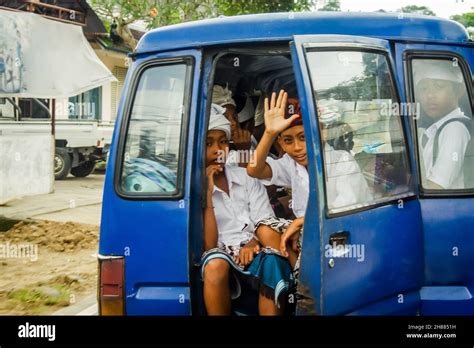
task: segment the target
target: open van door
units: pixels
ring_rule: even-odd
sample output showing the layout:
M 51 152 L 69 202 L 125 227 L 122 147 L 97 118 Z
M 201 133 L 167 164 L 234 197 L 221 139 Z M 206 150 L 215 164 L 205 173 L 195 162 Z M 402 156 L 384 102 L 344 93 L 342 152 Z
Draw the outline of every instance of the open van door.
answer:
M 474 62 L 474 45 L 467 43 L 463 45 L 434 45 L 406 43 L 397 43 L 395 47 L 399 71 L 404 72 L 407 99 L 420 105 L 420 117 L 412 120 L 412 128 L 419 175 L 420 189 L 420 202 L 423 225 L 424 243 L 424 286 L 421 291 L 421 315 L 474 315 L 474 182 L 474 138 L 473 126 L 468 132 L 463 124 L 454 120 L 443 126 L 443 121 L 452 116 L 464 115 L 472 125 L 473 105 L 473 94 L 472 77 Z M 442 110 L 447 101 L 455 107 L 454 112 L 437 114 L 437 110 Z M 430 81 L 438 81 L 434 89 L 423 85 Z M 464 152 L 463 143 L 470 135 L 471 141 Z M 453 96 L 449 90 L 450 83 L 455 88 Z M 424 142 L 423 138 L 426 133 L 428 141 Z M 438 183 L 437 187 L 432 186 L 433 182 Z M 444 155 L 448 151 L 448 160 Z
M 297 306 L 297 314 L 338 315 L 414 315 L 418 313 L 420 302 L 419 292 L 423 281 L 423 243 L 420 208 L 416 193 L 416 178 L 413 174 L 414 160 L 409 150 L 411 143 L 407 118 L 392 114 L 393 106 L 401 102 L 397 77 L 394 73 L 390 47 L 386 40 L 352 36 L 328 35 L 295 36 L 291 49 L 307 142 L 308 168 L 310 175 L 310 196 L 305 217 L 299 289 L 302 297 Z
M 122 297 L 125 315 L 191 315 L 189 263 L 190 255 L 189 238 L 191 165 L 186 165 L 192 158 L 194 134 L 187 129 L 193 129 L 198 102 L 197 92 L 201 66 L 201 52 L 197 49 L 139 56 L 131 67 L 127 77 L 121 101 L 109 159 L 105 184 L 99 252 L 100 256 L 100 284 L 99 295 L 101 314 L 108 303 Z M 118 313 L 113 309 L 111 314 Z

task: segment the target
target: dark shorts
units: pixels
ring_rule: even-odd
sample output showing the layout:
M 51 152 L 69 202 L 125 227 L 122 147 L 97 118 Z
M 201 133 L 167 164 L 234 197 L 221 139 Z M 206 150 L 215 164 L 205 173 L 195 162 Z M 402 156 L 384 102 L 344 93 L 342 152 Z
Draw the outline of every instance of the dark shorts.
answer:
M 243 268 L 236 264 L 232 256 L 224 250 L 219 248 L 215 248 L 207 251 L 203 254 L 201 261 L 201 276 L 204 280 L 204 270 L 206 266 L 211 260 L 218 259 L 225 260 L 231 266 L 230 285 L 232 299 L 238 298 L 241 293 L 241 282 L 244 282 L 265 296 L 274 300 L 278 306 L 280 297 L 286 293 L 294 287 L 295 281 L 291 267 L 287 259 L 279 254 L 276 250 L 268 248 L 263 248 L 249 265 Z

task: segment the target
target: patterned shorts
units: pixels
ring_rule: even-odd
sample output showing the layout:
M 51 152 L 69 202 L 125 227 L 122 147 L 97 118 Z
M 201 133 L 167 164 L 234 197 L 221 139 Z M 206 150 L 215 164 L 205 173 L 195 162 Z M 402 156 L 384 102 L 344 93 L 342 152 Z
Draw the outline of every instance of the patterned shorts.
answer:
M 292 220 L 288 220 L 281 218 L 274 217 L 271 217 L 260 220 L 255 227 L 255 232 L 260 225 L 265 225 L 271 228 L 278 233 L 283 234 L 291 223 L 294 221 Z M 300 265 L 301 251 L 303 231 L 303 228 L 302 228 L 297 242 L 298 254 L 297 260 L 295 264 L 294 269 L 295 278 L 298 279 Z

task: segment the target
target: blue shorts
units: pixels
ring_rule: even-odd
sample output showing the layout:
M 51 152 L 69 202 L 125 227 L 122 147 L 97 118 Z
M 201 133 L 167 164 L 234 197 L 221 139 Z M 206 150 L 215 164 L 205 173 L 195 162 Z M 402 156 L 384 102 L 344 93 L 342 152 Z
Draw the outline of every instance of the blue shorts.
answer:
M 265 296 L 274 300 L 277 305 L 281 296 L 286 293 L 295 286 L 295 279 L 290 265 L 288 261 L 285 257 L 281 256 L 279 252 L 270 248 L 263 248 L 255 257 L 251 263 L 244 268 L 236 264 L 232 256 L 224 250 L 219 248 L 213 248 L 204 253 L 201 260 L 201 276 L 204 280 L 204 269 L 208 262 L 214 259 L 222 259 L 229 263 L 232 271 L 230 276 L 231 280 L 230 286 L 232 299 L 239 298 L 241 291 L 241 281 L 245 281 L 253 288 L 261 293 Z

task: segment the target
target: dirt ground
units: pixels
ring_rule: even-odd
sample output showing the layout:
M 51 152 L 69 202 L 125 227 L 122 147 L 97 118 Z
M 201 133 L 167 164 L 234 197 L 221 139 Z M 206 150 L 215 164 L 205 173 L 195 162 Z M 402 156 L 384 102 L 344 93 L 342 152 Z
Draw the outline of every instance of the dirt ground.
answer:
M 96 292 L 97 286 L 97 251 L 99 231 L 99 226 L 68 222 L 64 223 L 49 221 L 23 221 L 16 224 L 5 232 L 0 232 L 0 315 L 47 315 L 79 301 L 86 296 Z

